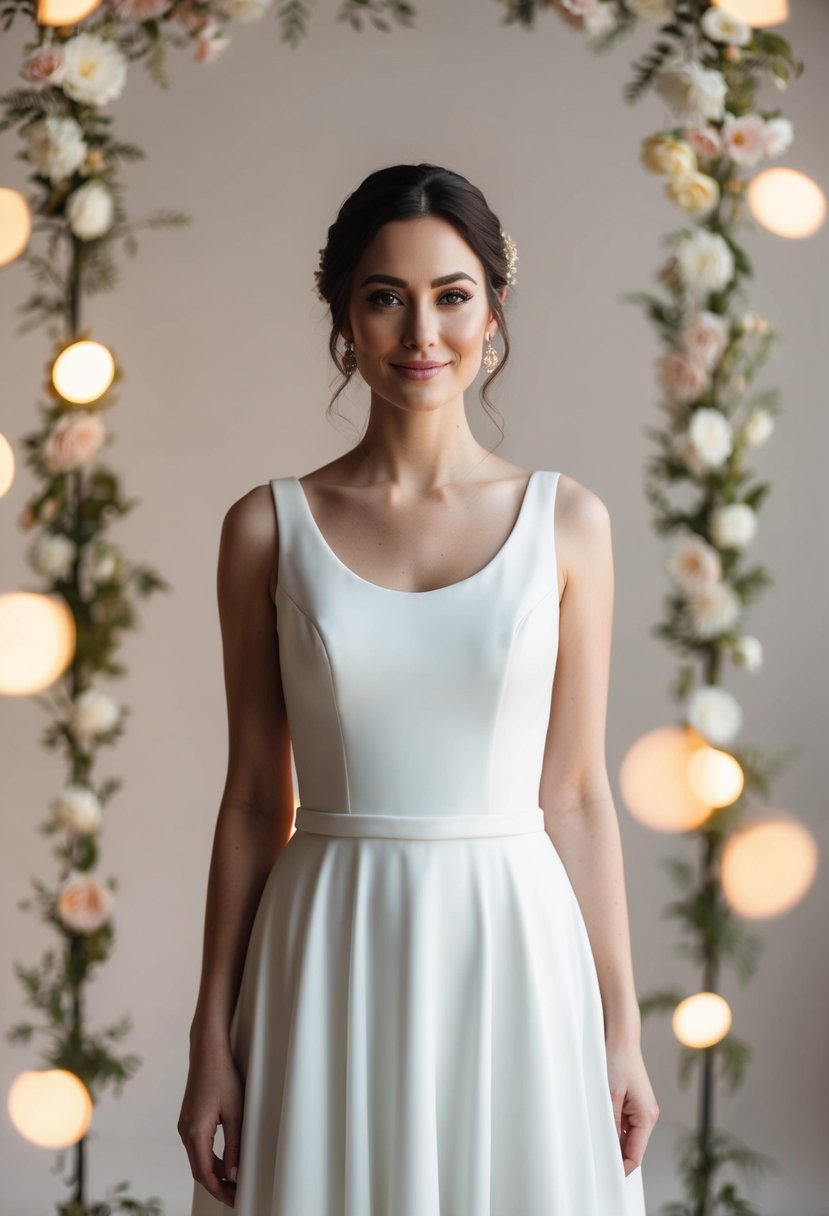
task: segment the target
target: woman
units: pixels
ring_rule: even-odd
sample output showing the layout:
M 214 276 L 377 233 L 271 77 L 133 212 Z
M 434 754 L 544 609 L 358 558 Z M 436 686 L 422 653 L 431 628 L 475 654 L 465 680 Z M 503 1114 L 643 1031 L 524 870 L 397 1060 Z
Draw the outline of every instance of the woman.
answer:
M 659 1111 L 641 1053 L 618 825 L 604 755 L 613 589 L 610 523 L 603 500 L 563 472 L 523 468 L 495 457 L 473 440 L 463 398 L 481 368 L 498 360 L 490 342 L 499 328 L 509 351 L 503 305 L 515 274 L 516 250 L 478 188 L 449 170 L 425 164 L 392 166 L 370 175 L 344 203 L 322 252 L 317 289 L 332 311 L 331 351 L 347 382 L 357 369 L 372 393 L 366 434 L 349 453 L 301 479 L 283 475 L 249 492 L 228 509 L 221 537 L 218 587 L 229 717 L 229 763 L 209 875 L 201 985 L 190 1035 L 190 1071 L 178 1126 L 195 1178 L 192 1216 L 215 1216 L 224 1204 L 252 1216 L 645 1216 L 640 1162 Z M 301 796 L 295 819 L 291 747 Z M 212 1144 L 220 1122 L 225 1145 L 221 1159 Z

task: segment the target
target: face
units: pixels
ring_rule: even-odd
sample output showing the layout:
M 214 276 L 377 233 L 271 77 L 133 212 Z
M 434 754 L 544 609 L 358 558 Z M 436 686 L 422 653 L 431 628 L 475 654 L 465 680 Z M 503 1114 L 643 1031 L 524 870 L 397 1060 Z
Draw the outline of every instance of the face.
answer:
M 432 408 L 462 395 L 480 371 L 486 337 L 492 338 L 499 327 L 488 302 L 483 264 L 451 224 L 438 216 L 423 216 L 408 220 L 388 222 L 380 229 L 356 266 L 349 310 L 349 324 L 343 327 L 343 336 L 354 341 L 358 370 L 375 394 L 385 400 L 409 408 Z M 409 378 L 394 365 L 420 361 L 445 364 L 439 372 L 424 378 Z M 504 300 L 508 288 L 504 288 L 499 297 Z

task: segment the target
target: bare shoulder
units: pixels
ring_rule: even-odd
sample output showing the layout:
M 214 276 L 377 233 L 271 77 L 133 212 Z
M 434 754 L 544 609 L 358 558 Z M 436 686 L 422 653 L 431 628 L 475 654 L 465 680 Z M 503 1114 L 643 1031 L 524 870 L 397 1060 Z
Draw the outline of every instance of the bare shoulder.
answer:
M 277 528 L 271 488 L 268 483 L 254 487 L 227 507 L 222 526 L 220 559 L 222 564 L 233 577 L 247 580 L 265 578 L 267 586 L 272 587 L 272 574 L 276 564 Z
M 604 501 L 596 492 L 565 473 L 560 473 L 556 499 L 556 544 L 565 579 L 565 588 L 570 577 L 578 571 L 600 566 L 610 561 L 611 541 L 611 521 L 609 511 Z

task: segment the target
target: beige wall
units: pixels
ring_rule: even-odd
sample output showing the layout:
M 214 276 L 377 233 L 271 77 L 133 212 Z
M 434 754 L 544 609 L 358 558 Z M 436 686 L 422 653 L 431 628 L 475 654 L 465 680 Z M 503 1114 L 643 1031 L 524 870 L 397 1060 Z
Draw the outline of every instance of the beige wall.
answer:
M 113 534 L 132 558 L 153 562 L 174 585 L 175 594 L 152 598 L 123 652 L 130 678 L 110 687 L 132 707 L 128 733 L 116 751 L 102 750 L 98 776 L 116 772 L 127 782 L 108 812 L 103 870 L 120 875 L 117 952 L 89 993 L 95 1027 L 131 1010 L 136 1027 L 127 1044 L 146 1061 L 119 1101 L 107 1097 L 96 1115 L 90 1158 L 93 1193 L 127 1177 L 140 1197 L 159 1193 L 172 1216 L 187 1213 L 192 1179 L 176 1130 L 200 960 L 204 892 L 214 819 L 224 778 L 226 727 L 214 579 L 220 523 L 228 506 L 248 489 L 277 475 L 307 472 L 353 444 L 357 432 L 325 420 L 330 369 L 324 311 L 311 290 L 318 249 L 342 199 L 366 173 L 387 163 L 425 159 L 452 166 L 479 184 L 520 247 L 520 283 L 512 314 L 513 363 L 495 391 L 507 434 L 499 453 L 529 466 L 564 470 L 599 492 L 612 513 L 617 591 L 607 755 L 615 790 L 620 760 L 633 739 L 675 713 L 667 691 L 677 660 L 651 636 L 667 585 L 640 482 L 651 447 L 642 428 L 658 422 L 653 364 L 660 348 L 640 309 L 619 303 L 622 291 L 653 289 L 664 235 L 679 219 L 638 164 L 639 141 L 668 118 L 652 95 L 633 108 L 622 100 L 631 60 L 649 39 L 626 39 L 611 56 L 595 57 L 550 13 L 531 32 L 503 27 L 495 4 L 420 0 L 417 30 L 353 34 L 334 21 L 335 4 L 319 4 L 311 37 L 293 52 L 278 41 L 275 17 L 238 29 L 226 57 L 204 70 L 171 53 L 172 92 L 164 94 L 133 68 L 127 93 L 111 107 L 118 135 L 147 149 L 148 161 L 129 168 L 128 208 L 136 220 L 162 206 L 186 209 L 196 217 L 190 230 L 140 233 L 140 257 L 126 260 L 118 292 L 87 301 L 82 321 L 114 347 L 126 373 L 111 421 L 119 439 L 111 457 L 142 506 Z M 748 302 L 782 330 L 785 343 L 760 380 L 781 387 L 785 413 L 756 466 L 775 482 L 753 551 L 778 579 L 748 616 L 767 653 L 763 674 L 726 676 L 747 711 L 741 742 L 765 748 L 797 744 L 802 753 L 774 790 L 774 804 L 790 808 L 813 829 L 826 858 L 825 629 L 827 550 L 814 521 L 826 512 L 827 425 L 824 315 L 829 232 L 792 244 L 758 231 L 746 237 L 758 274 Z M 765 949 L 760 972 L 744 990 L 728 970 L 722 986 L 754 1055 L 747 1082 L 735 1097 L 717 1096 L 717 1118 L 754 1148 L 774 1153 L 780 1168 L 754 1196 L 765 1216 L 826 1216 L 827 1197 L 826 883 L 820 882 L 796 911 L 761 928 Z M 15 905 L 29 893 L 28 875 L 54 876 L 48 842 L 34 830 L 65 769 L 38 741 L 46 719 L 31 701 L 0 700 L 4 799 L 2 991 L 5 1029 L 24 1012 L 11 960 L 34 963 L 51 938 Z M 674 928 L 660 917 L 671 892 L 659 858 L 692 848 L 640 828 L 618 799 L 629 892 L 637 984 L 640 995 L 672 979 L 693 987 L 698 977 L 673 957 Z M 822 0 L 794 0 L 789 34 L 808 71 L 783 101 L 797 140 L 783 159 L 829 187 L 826 129 L 829 8 Z M 662 1112 L 643 1163 L 649 1212 L 679 1194 L 673 1154 L 675 1134 L 695 1120 L 697 1097 L 675 1085 L 677 1052 L 665 1017 L 645 1024 L 644 1051 Z M 15 443 L 36 421 L 35 402 L 50 348 L 44 329 L 13 339 L 17 306 L 34 288 L 20 265 L 2 272 L 2 428 Z M 36 1216 L 63 1195 L 49 1154 L 25 1144 L 3 1121 L 3 1213 Z M 1 512 L 2 590 L 40 585 L 23 561 L 24 537 L 15 524 L 32 481 L 23 469 Z M 1 138 L 2 185 L 26 185 L 15 134 Z M 23 26 L 0 40 L 0 64 L 7 89 L 17 80 Z M 0 1041 L 1 1093 L 33 1057 Z M 477 436 L 491 447 L 498 434 L 471 391 L 468 412 Z M 339 402 L 361 428 L 366 394 L 357 389 Z

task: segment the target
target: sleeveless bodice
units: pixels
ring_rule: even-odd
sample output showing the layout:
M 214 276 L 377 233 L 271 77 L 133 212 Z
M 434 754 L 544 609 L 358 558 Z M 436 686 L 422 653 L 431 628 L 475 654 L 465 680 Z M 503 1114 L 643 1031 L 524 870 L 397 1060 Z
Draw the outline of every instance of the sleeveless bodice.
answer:
M 301 483 L 291 475 L 271 480 L 280 539 L 275 598 L 281 674 L 299 789 L 298 827 L 316 814 L 429 819 L 518 816 L 539 826 L 539 787 L 558 646 L 559 605 L 553 507 L 560 473 L 537 469 L 528 480 L 517 521 L 504 544 L 486 566 L 468 578 L 434 590 L 411 592 L 387 588 L 362 579 L 336 556 L 317 525 Z

